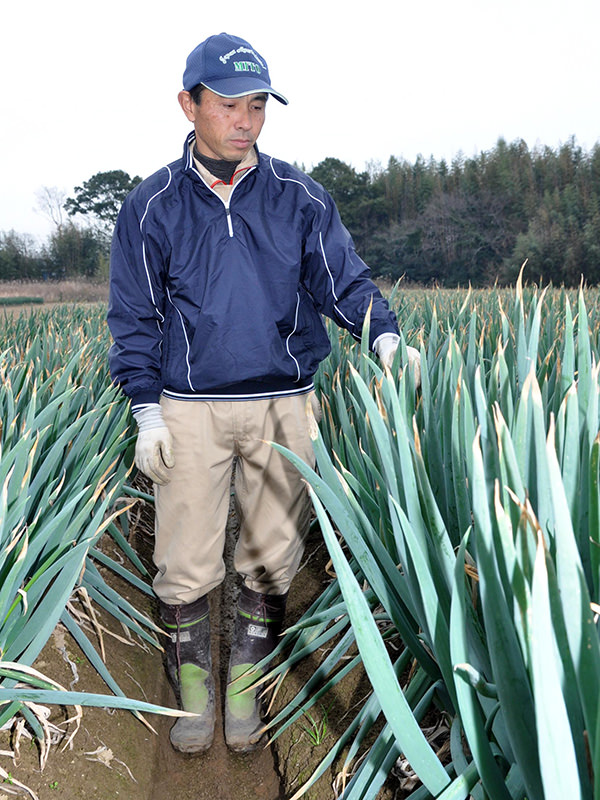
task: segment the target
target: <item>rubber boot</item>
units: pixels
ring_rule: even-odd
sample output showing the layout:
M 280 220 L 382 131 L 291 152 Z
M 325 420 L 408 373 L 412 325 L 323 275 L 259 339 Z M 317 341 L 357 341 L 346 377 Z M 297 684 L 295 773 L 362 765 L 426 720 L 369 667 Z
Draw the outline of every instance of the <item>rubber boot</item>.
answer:
M 173 747 L 182 753 L 198 753 L 207 750 L 213 742 L 215 719 L 215 690 L 211 664 L 209 607 L 206 595 L 190 604 L 180 605 L 170 605 L 160 602 L 160 614 L 164 625 L 170 636 L 165 648 L 167 665 L 167 673 L 172 684 L 179 704 L 183 710 L 198 713 L 199 717 L 180 717 L 170 731 L 170 740 Z
M 238 602 L 229 666 L 225 707 L 225 737 L 228 747 L 235 752 L 249 752 L 259 747 L 264 727 L 261 714 L 260 688 L 243 692 L 243 690 L 263 674 L 263 670 L 254 670 L 254 666 L 275 649 L 282 629 L 287 595 L 269 595 L 257 593 L 243 585 Z

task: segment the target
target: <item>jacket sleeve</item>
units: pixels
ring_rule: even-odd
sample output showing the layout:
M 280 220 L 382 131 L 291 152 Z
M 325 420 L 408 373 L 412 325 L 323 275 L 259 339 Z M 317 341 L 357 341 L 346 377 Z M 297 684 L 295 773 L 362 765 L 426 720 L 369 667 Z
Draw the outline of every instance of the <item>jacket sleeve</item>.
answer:
M 113 340 L 109 353 L 109 365 L 112 379 L 131 400 L 132 408 L 143 403 L 158 402 L 162 390 L 161 365 L 165 296 L 165 278 L 168 258 L 164 244 L 159 241 L 160 236 L 149 234 L 146 220 L 148 203 L 144 201 L 143 193 L 136 190 L 125 201 L 119 214 L 112 239 L 108 312 L 107 319 Z
M 310 293 L 318 310 L 335 321 L 338 325 L 347 329 L 358 341 L 361 337 L 364 320 L 371 303 L 370 332 L 369 346 L 373 350 L 373 343 L 381 334 L 389 332 L 398 333 L 397 321 L 387 302 L 371 278 L 369 268 L 356 252 L 351 236 L 343 224 L 333 200 L 320 186 L 321 192 L 314 197 L 313 210 L 304 245 L 303 280 L 305 287 Z

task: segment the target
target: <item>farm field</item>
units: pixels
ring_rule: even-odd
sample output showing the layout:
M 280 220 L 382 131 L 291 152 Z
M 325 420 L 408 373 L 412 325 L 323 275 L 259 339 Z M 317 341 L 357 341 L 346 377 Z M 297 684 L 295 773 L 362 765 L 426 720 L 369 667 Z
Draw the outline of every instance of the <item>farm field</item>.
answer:
M 297 462 L 313 493 L 316 522 L 290 612 L 289 627 L 267 682 L 277 685 L 271 716 L 272 748 L 281 779 L 260 788 L 266 798 L 313 798 L 472 798 L 548 800 L 578 792 L 583 799 L 600 798 L 600 778 L 591 765 L 600 763 L 600 649 L 596 614 L 600 611 L 599 372 L 600 293 L 542 288 L 518 286 L 484 291 L 396 290 L 392 297 L 405 343 L 422 349 L 422 387 L 397 364 L 386 374 L 360 344 L 330 328 L 333 350 L 317 376 L 324 419 L 313 428 L 318 473 Z M 129 712 L 117 710 L 106 724 L 106 706 L 135 706 L 165 734 L 170 719 L 153 713 L 173 706 L 160 681 L 160 633 L 154 623 L 147 562 L 152 501 L 129 468 L 133 433 L 127 407 L 108 381 L 103 302 L 0 313 L 2 456 L 0 463 L 0 726 L 22 716 L 40 744 L 34 749 L 22 737 L 20 759 L 0 758 L 7 793 L 27 782 L 38 797 L 101 797 L 154 798 L 157 783 L 155 738 Z M 91 735 L 86 725 L 99 711 L 86 708 L 68 760 L 52 745 L 42 774 L 30 756 L 44 750 L 52 735 L 38 706 L 54 702 L 60 708 L 97 703 L 103 724 Z M 255 760 L 216 753 L 236 776 L 237 785 L 258 786 Z M 126 642 L 107 644 L 107 666 L 100 657 L 97 618 Z M 199 791 L 195 767 L 187 761 L 168 768 Z M 122 726 L 123 736 L 94 746 L 103 725 L 106 739 Z M 15 729 L 0 746 L 6 752 L 15 742 Z M 60 778 L 53 777 L 52 764 L 63 758 Z M 140 751 L 151 754 L 146 764 L 135 763 Z M 257 773 L 264 776 L 273 763 L 262 761 Z M 222 598 L 214 597 L 213 613 L 219 614 Z
M 104 302 L 108 299 L 108 282 L 91 282 L 79 278 L 70 280 L 58 281 L 5 281 L 0 283 L 0 301 L 14 299 L 20 297 L 28 298 L 32 297 L 42 301 L 46 304 Z M 30 310 L 28 304 L 25 310 Z

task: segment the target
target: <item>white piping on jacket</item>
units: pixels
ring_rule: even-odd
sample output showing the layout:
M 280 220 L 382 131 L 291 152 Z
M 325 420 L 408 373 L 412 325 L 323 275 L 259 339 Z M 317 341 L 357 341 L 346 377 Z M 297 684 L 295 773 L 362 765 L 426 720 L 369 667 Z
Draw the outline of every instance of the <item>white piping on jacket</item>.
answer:
M 151 301 L 156 311 L 164 323 L 164 317 L 157 306 L 153 290 L 147 261 L 145 243 L 142 228 L 146 217 L 148 213 L 151 202 L 169 187 L 172 179 L 172 174 L 169 166 L 164 167 L 168 173 L 168 180 L 164 187 L 154 194 L 147 202 L 145 210 L 140 220 L 139 226 L 142 242 L 142 257 L 150 294 Z
M 300 296 L 298 292 L 296 294 L 297 301 L 296 306 L 294 323 L 294 327 L 286 339 L 286 349 L 289 355 L 296 365 L 297 373 L 297 377 L 296 381 L 299 381 L 301 377 L 301 372 L 299 363 L 295 357 L 292 353 L 289 346 L 290 339 L 297 330 L 298 316 L 300 301 Z
M 269 399 L 277 397 L 282 397 L 302 395 L 314 390 L 314 384 L 312 381 L 308 384 L 296 389 L 256 393 L 238 394 L 211 394 L 197 393 L 193 394 L 180 392 L 168 389 L 163 389 L 163 394 L 174 399 L 191 401 L 200 400 L 220 400 L 231 401 L 250 400 Z
M 196 391 L 191 381 L 191 366 L 189 358 L 190 354 L 190 343 L 181 312 L 173 302 L 170 293 L 168 286 L 166 288 L 167 297 L 170 303 L 177 312 L 186 343 L 186 354 L 185 358 L 187 366 L 187 381 L 192 391 Z
M 334 299 L 334 308 L 341 318 L 345 320 L 352 328 L 356 328 L 356 323 L 349 320 L 341 310 L 337 304 L 339 301 L 335 288 L 335 281 L 332 273 L 329 267 L 323 244 L 322 231 L 319 231 L 319 243 L 324 265 L 330 280 L 331 288 L 331 293 Z M 302 181 L 292 178 L 285 178 L 279 175 L 276 171 L 273 162 L 273 158 L 270 158 L 270 162 L 271 171 L 278 180 L 295 183 L 302 187 L 310 198 L 320 204 L 326 211 L 326 206 L 323 201 L 313 195 Z
M 322 235 L 322 231 L 319 231 L 319 242 L 322 255 L 325 266 L 330 278 L 331 284 L 331 291 L 335 300 L 334 307 L 339 315 L 353 328 L 355 327 L 355 323 L 348 319 L 337 305 L 338 297 L 335 290 L 335 285 L 333 275 L 329 267 L 325 253 Z
M 156 312 L 160 318 L 160 322 L 164 322 L 164 316 L 157 306 L 153 290 L 147 261 L 145 243 L 142 230 L 144 221 L 148 213 L 151 202 L 169 187 L 172 179 L 172 173 L 169 166 L 164 166 L 168 173 L 168 180 L 164 187 L 157 192 L 148 200 L 144 213 L 141 218 L 139 227 L 142 238 L 142 252 L 144 267 L 146 274 L 151 300 Z M 177 312 L 186 343 L 187 380 L 191 390 L 194 391 L 194 387 L 191 382 L 191 367 L 189 359 L 190 351 L 190 345 L 189 340 L 181 312 L 173 302 L 168 287 L 166 287 L 166 292 L 168 300 Z M 161 324 L 157 321 L 157 325 L 162 336 Z M 162 341 L 161 343 L 161 352 L 162 350 Z

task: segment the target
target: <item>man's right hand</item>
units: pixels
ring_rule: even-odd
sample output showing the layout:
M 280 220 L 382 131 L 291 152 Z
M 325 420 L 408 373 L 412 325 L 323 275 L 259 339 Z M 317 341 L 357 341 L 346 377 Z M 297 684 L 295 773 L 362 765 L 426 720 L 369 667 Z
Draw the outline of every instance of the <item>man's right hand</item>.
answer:
M 151 404 L 133 413 L 139 428 L 135 451 L 135 465 L 156 484 L 164 485 L 170 481 L 169 471 L 174 467 L 175 462 L 172 450 L 172 437 L 163 419 L 161 409 L 158 404 Z

